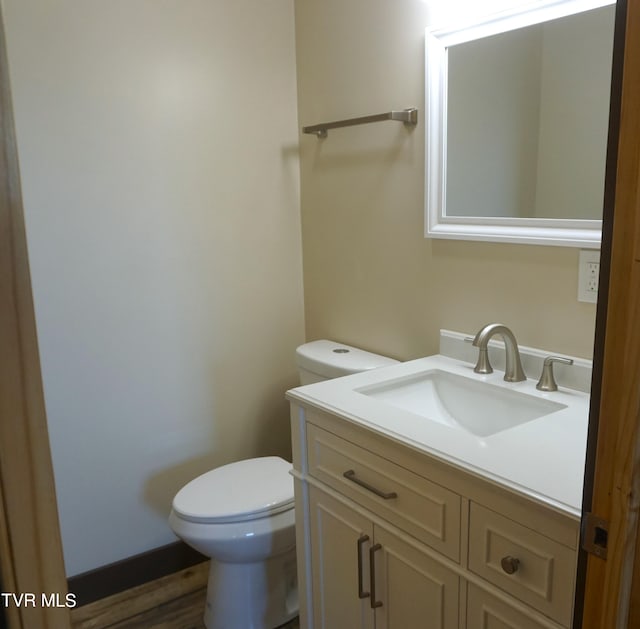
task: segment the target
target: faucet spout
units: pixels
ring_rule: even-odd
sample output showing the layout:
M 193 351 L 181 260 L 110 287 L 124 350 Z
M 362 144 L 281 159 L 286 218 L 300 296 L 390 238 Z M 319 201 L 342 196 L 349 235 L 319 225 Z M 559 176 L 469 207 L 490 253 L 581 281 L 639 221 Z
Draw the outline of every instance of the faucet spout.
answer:
M 495 335 L 499 335 L 504 339 L 506 354 L 506 363 L 504 380 L 510 382 L 519 382 L 527 379 L 522 367 L 519 350 L 516 339 L 512 331 L 505 325 L 498 323 L 493 323 L 484 326 L 476 335 L 472 344 L 479 349 L 479 355 L 477 363 L 474 369 L 475 373 L 492 373 L 493 370 L 489 362 L 488 353 L 488 344 L 491 338 Z

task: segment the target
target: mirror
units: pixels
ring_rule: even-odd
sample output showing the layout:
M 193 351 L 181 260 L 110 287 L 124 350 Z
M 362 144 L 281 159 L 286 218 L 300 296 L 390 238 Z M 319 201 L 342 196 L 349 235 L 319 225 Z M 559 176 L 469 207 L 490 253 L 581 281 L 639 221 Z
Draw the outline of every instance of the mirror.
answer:
M 511 242 L 600 248 L 615 6 L 612 0 L 566 0 L 540 3 L 531 8 L 499 13 L 480 22 L 444 30 L 426 31 L 426 237 Z

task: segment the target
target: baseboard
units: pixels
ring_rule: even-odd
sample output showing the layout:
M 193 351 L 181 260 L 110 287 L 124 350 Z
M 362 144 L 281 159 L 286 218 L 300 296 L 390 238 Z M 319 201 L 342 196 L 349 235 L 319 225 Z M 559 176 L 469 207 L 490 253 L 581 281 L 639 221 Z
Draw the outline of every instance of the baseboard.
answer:
M 183 542 L 179 541 L 75 576 L 68 579 L 68 591 L 74 594 L 79 607 L 178 572 L 208 560 L 207 558 L 188 546 Z

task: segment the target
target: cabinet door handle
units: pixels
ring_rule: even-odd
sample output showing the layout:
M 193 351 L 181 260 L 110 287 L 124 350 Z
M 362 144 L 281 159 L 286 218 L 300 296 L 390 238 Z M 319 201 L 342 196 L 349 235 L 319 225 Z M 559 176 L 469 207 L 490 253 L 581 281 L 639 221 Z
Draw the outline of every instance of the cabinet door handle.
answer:
M 382 548 L 381 544 L 374 544 L 369 550 L 370 572 L 370 582 L 371 598 L 370 605 L 372 609 L 380 607 L 383 605 L 382 601 L 376 601 L 376 581 L 375 558 L 375 552 Z
M 363 558 L 363 554 L 362 549 L 365 542 L 369 541 L 369 536 L 363 533 L 357 541 L 357 550 L 358 572 L 358 597 L 361 599 L 366 598 L 370 596 L 370 592 L 365 592 L 363 588 L 363 576 L 362 572 Z
M 368 483 L 356 477 L 356 473 L 353 469 L 343 472 L 343 477 L 371 492 L 383 499 L 386 500 L 397 498 L 397 492 L 384 492 L 375 487 Z
M 506 556 L 501 559 L 501 567 L 505 573 L 510 575 L 514 574 L 518 570 L 520 562 L 517 558 L 510 556 Z

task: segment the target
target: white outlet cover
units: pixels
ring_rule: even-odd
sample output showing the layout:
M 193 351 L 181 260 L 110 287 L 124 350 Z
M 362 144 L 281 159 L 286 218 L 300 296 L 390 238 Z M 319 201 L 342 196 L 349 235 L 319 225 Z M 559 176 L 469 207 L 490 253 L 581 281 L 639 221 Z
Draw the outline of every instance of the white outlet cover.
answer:
M 579 261 L 578 290 L 578 301 L 589 303 L 596 303 L 598 295 L 597 290 L 590 289 L 590 280 L 591 276 L 590 269 L 590 264 L 597 264 L 599 272 L 600 254 L 600 250 L 580 250 Z

